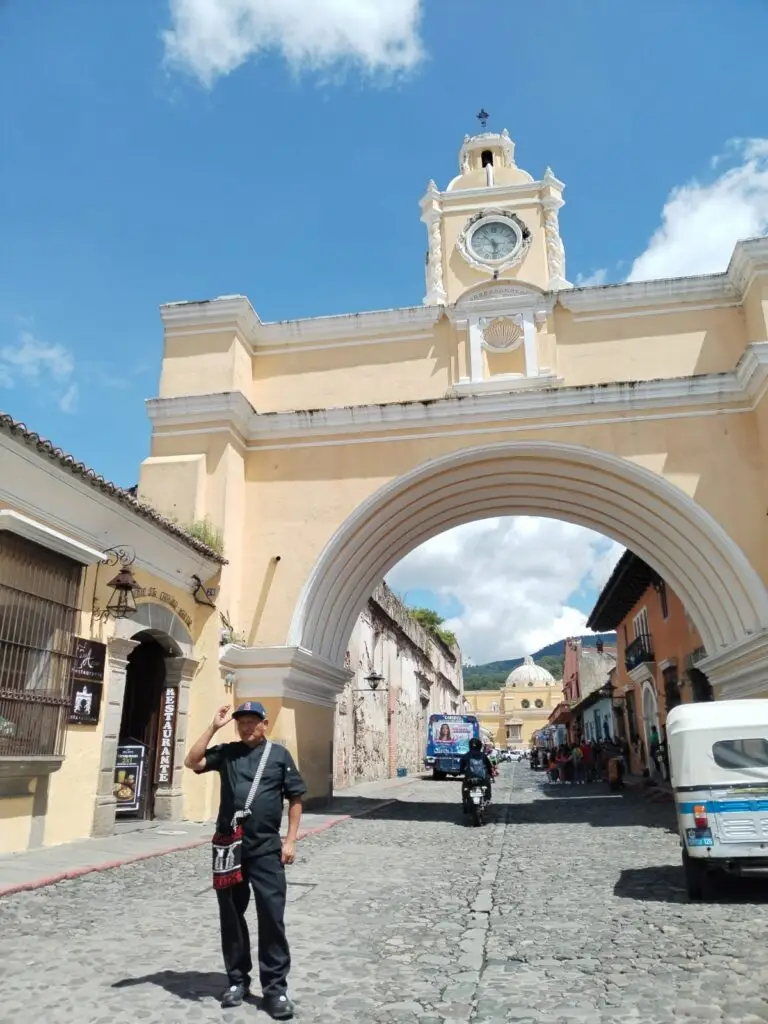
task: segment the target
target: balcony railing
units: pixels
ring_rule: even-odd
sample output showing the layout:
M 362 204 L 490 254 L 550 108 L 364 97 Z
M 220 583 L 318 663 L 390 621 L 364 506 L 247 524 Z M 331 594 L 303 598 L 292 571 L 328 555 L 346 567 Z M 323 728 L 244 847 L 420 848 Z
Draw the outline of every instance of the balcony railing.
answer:
M 626 647 L 625 656 L 625 664 L 627 671 L 631 671 L 639 665 L 644 663 L 653 662 L 655 659 L 651 635 L 640 634 Z

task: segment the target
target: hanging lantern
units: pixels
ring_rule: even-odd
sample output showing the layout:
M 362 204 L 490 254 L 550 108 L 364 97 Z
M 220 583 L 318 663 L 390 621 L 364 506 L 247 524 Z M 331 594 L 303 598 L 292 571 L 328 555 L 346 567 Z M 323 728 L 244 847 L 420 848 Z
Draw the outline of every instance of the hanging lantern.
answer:
M 375 671 L 371 671 L 371 673 L 365 677 L 365 681 L 367 682 L 370 689 L 374 691 L 378 689 L 381 683 L 384 682 L 384 676 Z
M 110 616 L 116 619 L 132 617 L 137 610 L 134 592 L 139 589 L 130 567 L 123 566 L 117 576 L 106 585 L 113 590 L 106 606 L 106 610 Z

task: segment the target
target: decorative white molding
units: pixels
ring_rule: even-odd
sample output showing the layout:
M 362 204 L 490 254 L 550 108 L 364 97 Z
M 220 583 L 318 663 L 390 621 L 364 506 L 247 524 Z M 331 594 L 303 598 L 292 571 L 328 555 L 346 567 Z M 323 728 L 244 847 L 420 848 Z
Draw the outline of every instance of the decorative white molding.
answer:
M 43 524 L 9 509 L 1 509 L 0 514 L 0 531 L 6 530 L 34 542 L 43 547 L 68 557 L 74 561 L 84 565 L 94 564 L 102 561 L 105 556 L 103 551 L 97 550 Z
M 520 264 L 527 254 L 532 243 L 532 235 L 529 229 L 517 215 L 505 209 L 499 208 L 486 208 L 471 217 L 457 238 L 456 249 L 465 261 L 474 268 L 495 277 L 509 269 Z M 514 249 L 503 258 L 496 260 L 486 259 L 478 255 L 473 247 L 472 239 L 476 232 L 486 224 L 499 222 L 507 224 L 514 230 L 517 237 L 517 243 Z
M 732 645 L 722 645 L 718 651 L 698 661 L 695 666 L 705 674 L 714 688 L 718 699 L 740 699 L 750 697 L 768 697 L 768 627 L 752 632 Z
M 243 340 L 255 355 L 259 348 L 283 348 L 292 351 L 295 344 L 310 344 L 328 340 L 334 342 L 346 340 L 359 341 L 384 333 L 386 342 L 397 332 L 410 333 L 431 328 L 442 315 L 442 307 L 417 306 L 267 323 L 262 322 L 245 296 L 229 296 L 201 302 L 175 303 L 161 307 L 161 315 L 167 336 L 197 336 L 231 331 Z
M 124 672 L 127 664 L 128 657 L 140 644 L 140 642 L 132 639 L 120 636 L 113 636 L 109 638 L 107 645 L 107 656 L 111 672 Z
M 247 445 L 257 445 L 279 439 L 306 440 L 330 435 L 361 435 L 418 428 L 433 430 L 450 427 L 466 428 L 474 423 L 496 421 L 499 427 L 519 420 L 542 420 L 554 427 L 565 417 L 590 416 L 590 420 L 610 414 L 658 414 L 679 415 L 686 409 L 719 414 L 725 410 L 751 412 L 768 386 L 768 342 L 750 344 L 735 371 L 689 377 L 571 387 L 561 385 L 560 378 L 544 378 L 544 385 L 523 393 L 482 395 L 457 400 L 461 383 L 454 386 L 449 396 L 426 401 L 342 407 L 303 412 L 256 413 L 239 392 L 235 401 L 232 393 L 148 400 L 147 409 L 155 431 L 168 432 L 185 428 L 194 433 L 209 433 L 214 426 L 230 423 Z M 232 409 L 238 413 L 236 419 L 229 420 Z
M 561 306 L 579 315 L 573 318 L 581 320 L 605 318 L 627 311 L 631 316 L 648 315 L 661 315 L 693 309 L 724 308 L 742 305 L 745 293 L 754 279 L 768 273 L 768 237 L 741 241 L 736 244 L 726 273 L 578 288 L 557 295 Z M 583 314 L 597 314 L 588 317 Z
M 564 204 L 562 199 L 558 197 L 542 199 L 544 214 L 545 239 L 549 276 L 549 289 L 555 291 L 572 287 L 565 277 L 565 253 L 559 230 L 558 211 Z
M 654 662 L 642 662 L 627 672 L 628 674 L 635 683 L 640 684 L 647 682 L 655 685 L 655 674 L 653 670 Z
M 482 332 L 483 344 L 486 349 L 497 352 L 510 352 L 521 346 L 524 340 L 523 320 L 521 314 L 512 317 L 500 316 L 492 319 L 486 317 L 482 318 L 477 322 Z
M 444 283 L 442 252 L 441 210 L 438 191 L 434 181 L 429 181 L 427 192 L 421 203 L 422 213 L 422 220 L 427 227 L 428 239 L 428 247 L 426 269 L 426 294 L 424 300 L 425 305 L 432 306 L 445 304 L 447 298 Z
M 503 395 L 516 394 L 522 391 L 530 391 L 546 389 L 548 391 L 563 384 L 563 379 L 551 374 L 535 376 L 524 376 L 520 375 L 510 376 L 498 376 L 479 381 L 466 380 L 458 382 L 452 389 L 452 393 L 458 396 L 465 395 Z
M 246 296 L 234 295 L 196 302 L 180 302 L 163 305 L 160 311 L 167 336 L 196 336 L 229 331 L 243 340 L 255 355 L 260 350 L 291 351 L 302 346 L 324 347 L 325 342 L 335 345 L 347 341 L 351 344 L 396 340 L 399 333 L 409 334 L 430 329 L 448 309 L 438 305 L 411 307 L 278 322 L 262 322 Z M 727 270 L 722 274 L 610 285 L 564 289 L 544 296 L 550 309 L 557 302 L 581 321 L 616 317 L 652 315 L 740 305 L 747 290 L 755 278 L 768 274 L 768 237 L 741 241 L 736 245 Z M 526 197 L 538 203 L 546 202 L 541 192 L 564 187 L 555 177 L 545 177 L 541 181 L 493 188 L 493 203 L 509 208 L 510 203 Z M 431 194 L 431 200 L 444 212 L 463 202 L 467 211 L 487 209 L 490 189 L 483 188 Z
M 515 145 L 506 128 L 501 133 L 485 132 L 472 136 L 466 133 L 459 154 L 459 167 L 462 174 L 467 173 L 470 169 L 469 159 L 471 154 L 495 148 L 500 152 L 504 159 L 504 166 L 517 168 L 514 157 L 515 151 Z M 520 171 L 524 174 L 528 173 Z
M 247 297 L 239 295 L 217 297 L 211 300 L 167 303 L 160 307 L 160 314 L 167 335 L 180 335 L 233 332 L 237 334 L 250 343 L 255 343 L 259 327 L 262 323 Z
M 236 702 L 273 697 L 299 701 L 329 708 L 335 708 L 338 696 L 353 676 L 353 672 L 335 665 L 303 648 L 282 646 L 264 647 L 250 647 L 227 645 L 221 651 L 219 665 L 223 678 L 232 672 L 235 677 Z

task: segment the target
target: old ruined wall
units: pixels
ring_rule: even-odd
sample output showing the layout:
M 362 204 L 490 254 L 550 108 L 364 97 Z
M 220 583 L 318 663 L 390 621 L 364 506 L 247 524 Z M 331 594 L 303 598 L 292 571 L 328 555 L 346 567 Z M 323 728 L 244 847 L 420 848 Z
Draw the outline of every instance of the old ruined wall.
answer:
M 427 721 L 430 713 L 461 713 L 463 704 L 463 685 L 460 649 L 448 648 L 431 638 L 408 614 L 407 610 L 383 582 L 377 588 L 355 626 L 348 646 L 347 665 L 355 674 L 337 701 L 335 725 L 334 787 L 342 788 L 358 781 L 372 781 L 394 776 L 399 768 L 405 768 L 410 774 L 421 770 L 425 746 Z M 378 691 L 372 691 L 366 679 L 373 671 L 384 677 Z

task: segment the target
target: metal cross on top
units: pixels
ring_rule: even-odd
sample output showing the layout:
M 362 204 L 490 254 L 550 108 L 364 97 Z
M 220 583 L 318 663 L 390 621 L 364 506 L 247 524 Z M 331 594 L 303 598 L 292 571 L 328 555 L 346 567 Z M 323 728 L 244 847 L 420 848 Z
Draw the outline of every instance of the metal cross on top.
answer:
M 482 128 L 485 129 L 487 126 L 488 119 L 490 115 L 483 107 L 480 111 L 476 116 L 480 123 Z

